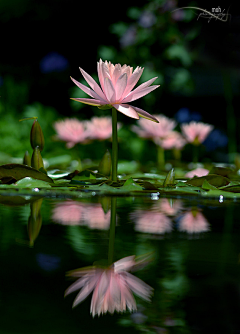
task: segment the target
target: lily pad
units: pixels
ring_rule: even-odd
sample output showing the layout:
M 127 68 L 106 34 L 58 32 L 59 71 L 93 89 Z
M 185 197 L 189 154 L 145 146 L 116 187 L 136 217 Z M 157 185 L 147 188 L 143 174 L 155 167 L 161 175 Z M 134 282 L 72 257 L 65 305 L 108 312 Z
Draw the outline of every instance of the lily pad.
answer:
M 53 183 L 53 180 L 44 173 L 41 172 L 34 168 L 25 165 L 17 164 L 8 164 L 0 166 L 0 178 L 4 183 L 4 180 L 12 178 L 14 182 L 22 179 L 26 177 L 30 177 L 34 179 L 41 180 L 46 182 Z
M 230 183 L 229 179 L 220 175 L 214 174 L 208 174 L 208 175 L 200 177 L 195 177 L 187 181 L 188 184 L 201 187 L 203 185 L 204 181 L 206 181 L 211 185 L 215 187 L 219 187 L 228 185 Z

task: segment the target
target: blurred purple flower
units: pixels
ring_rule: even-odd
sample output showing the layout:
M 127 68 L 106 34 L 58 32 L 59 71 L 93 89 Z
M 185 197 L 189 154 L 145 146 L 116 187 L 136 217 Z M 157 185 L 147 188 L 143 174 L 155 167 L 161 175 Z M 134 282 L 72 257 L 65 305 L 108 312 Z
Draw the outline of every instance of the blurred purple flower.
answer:
M 50 52 L 52 53 L 48 53 L 45 57 L 44 56 L 40 62 L 40 69 L 42 73 L 60 72 L 65 70 L 69 65 L 68 61 L 65 57 L 60 54 L 56 52 Z
M 209 135 L 206 139 L 203 144 L 206 146 L 207 151 L 213 151 L 220 147 L 224 147 L 227 146 L 228 142 L 228 138 L 226 134 L 217 129 L 214 129 Z
M 176 119 L 178 123 L 187 123 L 193 121 L 200 121 L 202 117 L 201 116 L 198 112 L 190 112 L 188 108 L 182 108 L 178 110 L 178 111 L 175 115 L 175 119 Z
M 136 27 L 134 26 L 130 26 L 126 31 L 122 37 L 121 36 L 119 43 L 120 41 L 120 46 L 123 48 L 128 46 L 134 44 L 136 39 Z
M 154 14 L 150 11 L 143 11 L 143 12 L 140 17 L 138 21 L 139 25 L 144 28 L 150 28 L 154 23 L 155 25 L 156 19 L 156 18 Z
M 40 267 L 44 270 L 49 272 L 52 271 L 56 270 L 59 267 L 60 263 L 60 257 L 54 255 L 41 253 L 37 253 L 39 254 L 36 254 L 36 260 L 39 266 Z

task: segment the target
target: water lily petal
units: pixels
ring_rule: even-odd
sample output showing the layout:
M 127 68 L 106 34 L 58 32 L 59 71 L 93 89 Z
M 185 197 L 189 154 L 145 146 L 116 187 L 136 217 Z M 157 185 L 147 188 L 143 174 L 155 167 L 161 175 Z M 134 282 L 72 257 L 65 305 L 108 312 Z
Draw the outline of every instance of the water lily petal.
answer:
M 71 98 L 71 99 L 76 101 L 79 102 L 94 106 L 99 106 L 107 104 L 107 102 L 102 103 L 104 102 L 101 100 L 94 99 L 82 98 Z
M 152 91 L 159 87 L 159 85 L 155 85 L 148 87 L 144 88 L 139 91 L 139 89 L 136 93 L 134 89 L 126 98 L 124 98 L 121 102 L 123 103 L 130 102 L 138 99 L 146 95 Z
M 93 276 L 89 278 L 89 280 L 88 284 L 85 285 L 78 294 L 73 303 L 73 307 L 74 307 L 82 301 L 92 292 L 96 285 L 100 275 L 101 274 L 97 275 L 96 273 L 96 276 Z
M 151 85 L 158 77 L 155 77 L 145 82 L 139 86 L 133 91 L 138 92 L 143 89 Z
M 108 77 L 105 77 L 104 82 L 104 88 L 106 96 L 109 102 L 113 102 L 116 101 L 116 93 L 113 85 L 111 81 Z
M 121 75 L 118 79 L 115 86 L 116 96 L 116 100 L 118 101 L 122 96 L 123 92 L 124 92 L 127 85 L 127 79 L 128 81 L 127 74 L 125 73 Z
M 140 69 L 142 68 L 137 67 L 134 71 L 132 75 L 128 78 L 128 81 L 126 89 L 124 93 L 124 96 L 128 95 L 129 93 L 136 84 L 140 78 L 144 69 L 145 68 Z
M 113 72 L 112 79 L 113 84 L 115 85 L 118 79 L 122 73 L 121 69 L 121 65 L 120 64 L 116 64 Z
M 94 79 L 86 72 L 81 68 L 79 68 L 84 78 L 92 89 L 98 94 L 100 98 L 104 100 L 105 98 L 105 97 L 101 89 Z
M 159 121 L 153 116 L 144 110 L 134 106 L 132 106 L 138 114 L 140 116 L 149 120 L 153 121 L 157 123 L 159 123 Z
M 117 109 L 119 111 L 127 116 L 135 119 L 139 119 L 139 115 L 138 114 L 133 107 L 127 104 L 113 104 L 113 107 Z
M 100 99 L 102 100 L 100 96 L 98 94 L 88 87 L 82 84 L 76 80 L 74 78 L 70 77 L 73 82 L 82 90 L 90 96 L 96 99 Z

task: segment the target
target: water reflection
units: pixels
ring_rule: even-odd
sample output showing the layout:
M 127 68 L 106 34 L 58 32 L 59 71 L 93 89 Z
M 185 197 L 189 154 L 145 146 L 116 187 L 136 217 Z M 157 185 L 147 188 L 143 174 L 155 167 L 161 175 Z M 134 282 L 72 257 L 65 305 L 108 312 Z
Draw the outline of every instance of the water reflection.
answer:
M 113 197 L 111 200 L 111 208 L 109 236 L 108 256 L 108 260 L 101 260 L 99 266 L 97 263 L 93 266 L 71 271 L 67 274 L 73 277 L 80 277 L 77 281 L 70 286 L 65 292 L 65 296 L 76 290 L 81 289 L 73 303 L 73 308 L 80 303 L 93 291 L 90 312 L 94 317 L 96 314 L 100 315 L 108 312 L 113 314 L 115 311 L 120 312 L 126 311 L 127 309 L 132 312 L 136 310 L 137 308 L 135 300 L 131 291 L 145 300 L 150 301 L 150 296 L 152 293 L 153 289 L 141 280 L 128 272 L 131 271 L 143 264 L 148 259 L 143 256 L 137 259 L 135 256 L 129 256 L 121 259 L 116 262 L 113 262 L 114 254 L 115 232 L 117 213 L 117 198 Z M 102 214 L 103 210 L 98 207 L 96 212 L 92 206 L 91 211 L 88 209 L 85 215 L 89 219 L 91 227 L 93 220 L 94 222 L 94 227 L 98 221 L 102 224 L 102 220 L 98 216 Z
M 65 202 L 57 203 L 54 208 L 52 214 L 52 220 L 58 223 L 65 225 L 85 225 L 92 229 L 108 229 L 110 224 L 110 211 L 105 213 L 100 203 L 91 204 L 87 203 L 79 202 L 71 200 L 66 200 Z
M 17 207 L 9 206 L 10 198 L 3 197 L 0 207 L 0 231 L 1 245 L 0 260 L 2 271 L 0 277 L 0 312 L 4 315 L 1 320 L 1 333 L 29 333 L 29 322 L 36 322 L 40 317 L 44 332 L 59 333 L 79 333 L 80 323 L 82 332 L 97 333 L 127 332 L 168 333 L 231 333 L 240 329 L 239 307 L 240 303 L 240 267 L 239 262 L 240 246 L 239 203 L 219 202 L 218 198 L 209 200 L 206 206 L 204 201 L 161 198 L 154 200 L 147 198 L 115 198 L 115 202 L 108 198 L 95 198 L 91 203 L 89 199 L 68 200 L 57 200 L 29 198 L 19 198 L 10 202 Z M 144 255 L 141 259 L 138 255 L 153 252 L 153 258 Z M 141 219 L 145 228 L 138 229 Z M 111 313 L 95 319 L 99 314 Z M 63 298 L 63 293 L 66 289 L 67 298 Z M 77 281 L 69 282 L 67 278 L 72 278 Z M 73 299 L 76 307 L 72 312 Z M 118 223 L 115 230 L 117 211 Z M 93 228 L 89 228 L 93 223 L 97 225 Z M 154 223 L 159 227 L 153 230 Z M 65 278 L 66 271 L 70 276 Z M 161 232 L 159 226 L 163 226 Z
M 198 207 L 188 208 L 184 208 L 183 204 L 181 200 L 176 200 L 164 198 L 154 203 L 149 210 L 136 210 L 131 214 L 131 218 L 135 223 L 135 229 L 140 232 L 144 233 L 155 234 L 163 234 L 172 232 L 176 228 L 180 231 L 189 233 L 189 234 L 205 232 L 210 230 L 210 226 L 207 220 L 201 212 L 201 211 Z
M 186 232 L 190 234 L 197 233 L 206 232 L 210 230 L 210 228 L 209 224 L 207 220 L 198 208 L 194 208 L 193 209 L 186 211 L 182 216 L 178 223 L 178 227 L 179 231 L 181 231 Z
M 91 302 L 90 312 L 93 316 L 103 314 L 107 312 L 114 313 L 115 311 L 119 312 L 123 312 L 128 309 L 131 312 L 137 309 L 136 302 L 131 291 L 145 300 L 150 301 L 150 297 L 152 293 L 153 289 L 141 280 L 128 272 L 135 269 L 139 264 L 139 260 L 134 256 L 130 256 L 122 259 L 105 268 L 98 266 L 87 267 L 72 271 L 68 275 L 74 277 L 78 277 L 80 278 L 66 290 L 65 295 L 67 295 L 77 290 L 81 289 L 73 303 L 73 307 L 80 303 L 93 291 L 93 294 Z

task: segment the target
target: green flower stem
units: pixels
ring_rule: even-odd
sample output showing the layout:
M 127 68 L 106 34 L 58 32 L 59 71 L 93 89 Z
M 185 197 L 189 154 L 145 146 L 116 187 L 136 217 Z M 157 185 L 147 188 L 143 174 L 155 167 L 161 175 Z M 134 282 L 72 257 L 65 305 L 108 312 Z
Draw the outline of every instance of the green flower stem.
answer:
M 193 163 L 198 163 L 198 152 L 199 148 L 198 145 L 194 145 L 193 143 Z
M 118 146 L 117 127 L 117 110 L 114 108 L 112 108 L 112 181 L 117 182 L 117 173 L 118 155 Z
M 181 161 L 181 150 L 179 149 L 173 149 L 173 155 L 175 160 L 177 161 Z
M 117 199 L 117 198 L 113 196 L 111 199 L 111 214 L 110 223 L 109 240 L 109 244 L 108 259 L 108 263 L 110 266 L 113 262 L 114 248 L 115 235 L 116 217 Z
M 158 167 L 160 168 L 164 168 L 165 164 L 165 162 L 164 149 L 160 146 L 159 145 L 157 146 L 158 152 L 158 157 L 157 155 L 158 163 Z

